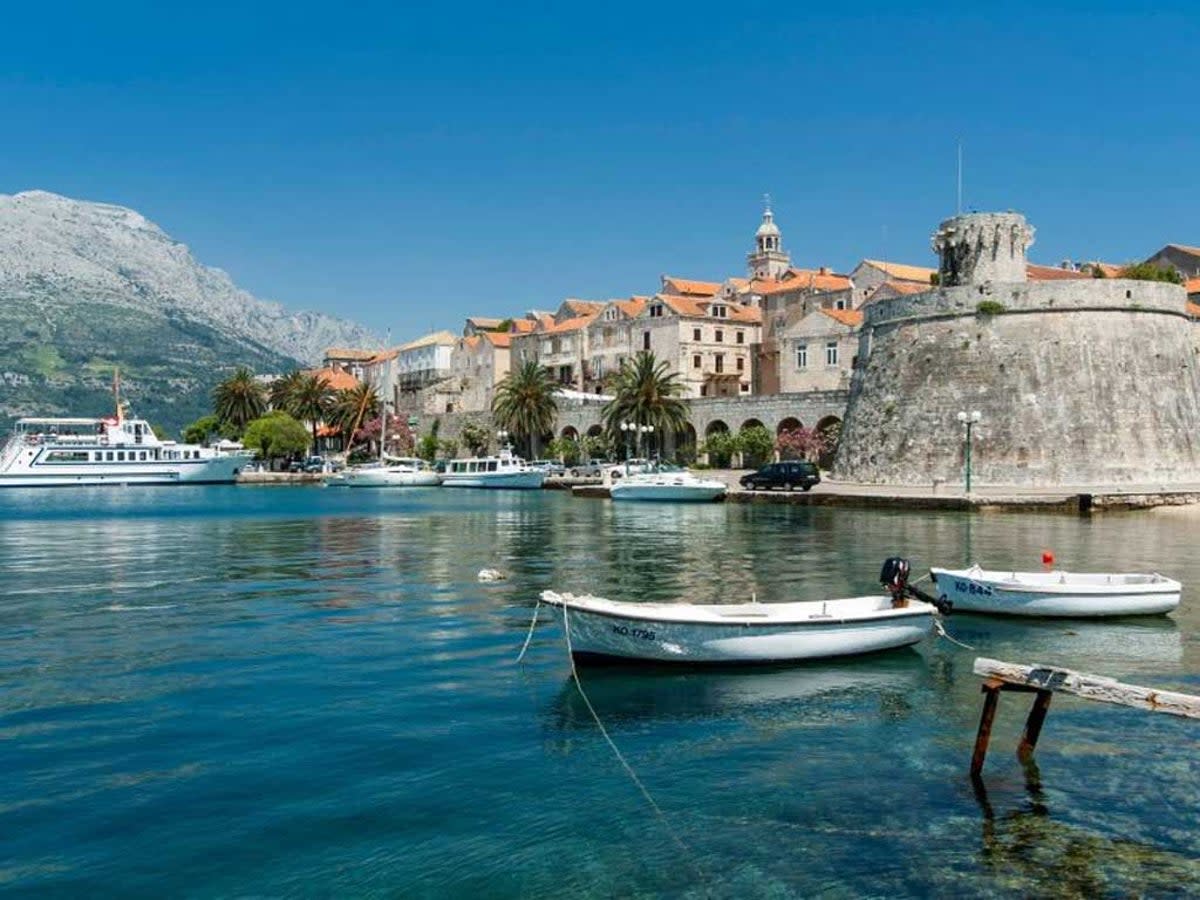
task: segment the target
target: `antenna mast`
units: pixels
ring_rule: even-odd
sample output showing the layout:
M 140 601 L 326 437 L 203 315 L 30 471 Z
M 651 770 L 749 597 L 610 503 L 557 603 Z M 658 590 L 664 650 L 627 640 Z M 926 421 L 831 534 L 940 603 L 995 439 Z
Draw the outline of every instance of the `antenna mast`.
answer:
M 957 147 L 957 215 L 962 215 L 962 180 L 963 158 L 962 150 L 963 146 L 960 138 Z

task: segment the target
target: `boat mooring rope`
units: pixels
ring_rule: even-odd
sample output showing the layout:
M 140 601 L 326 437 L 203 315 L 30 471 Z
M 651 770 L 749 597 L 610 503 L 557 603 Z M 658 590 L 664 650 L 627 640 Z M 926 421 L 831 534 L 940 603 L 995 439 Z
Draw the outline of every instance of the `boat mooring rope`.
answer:
M 520 664 L 530 644 L 538 619 L 538 615 L 540 610 L 541 601 L 540 596 L 536 603 L 532 618 L 526 638 L 518 657 L 515 663 Z
M 701 881 L 705 881 L 707 877 L 698 862 L 694 853 L 674 829 L 665 813 L 652 796 L 612 739 L 585 691 L 580 679 L 573 654 L 567 605 L 563 603 L 562 607 L 563 613 L 563 624 L 572 678 L 579 694 L 605 741 L 624 770 L 661 822 L 664 828 L 683 853 Z M 534 621 L 536 622 L 537 608 L 535 607 Z
M 954 638 L 946 631 L 942 622 L 938 616 L 934 616 L 934 623 L 936 632 L 941 637 L 946 639 L 952 643 L 968 650 L 974 651 L 975 648 L 960 641 Z

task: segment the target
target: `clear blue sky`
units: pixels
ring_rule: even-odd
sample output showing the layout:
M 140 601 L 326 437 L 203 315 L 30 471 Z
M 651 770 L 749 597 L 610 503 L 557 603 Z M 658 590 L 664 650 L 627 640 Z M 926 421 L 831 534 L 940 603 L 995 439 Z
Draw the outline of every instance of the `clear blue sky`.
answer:
M 467 313 L 499 315 L 555 306 L 565 296 L 595 298 L 652 292 L 661 273 L 713 279 L 740 273 L 768 190 L 795 264 L 845 269 L 866 255 L 931 265 L 928 235 L 955 204 L 955 143 L 965 142 L 965 206 L 1022 210 L 1039 231 L 1033 259 L 1140 257 L 1169 241 L 1200 244 L 1200 113 L 1200 17 L 1193 4 L 1136 7 L 991 5 L 986 13 L 958 4 L 806 9 L 807 4 L 444 4 L 20 4 L 7 9 L 0 65 L 0 193 L 36 188 L 135 207 L 258 296 L 347 316 L 402 339 L 433 326 L 458 328 Z

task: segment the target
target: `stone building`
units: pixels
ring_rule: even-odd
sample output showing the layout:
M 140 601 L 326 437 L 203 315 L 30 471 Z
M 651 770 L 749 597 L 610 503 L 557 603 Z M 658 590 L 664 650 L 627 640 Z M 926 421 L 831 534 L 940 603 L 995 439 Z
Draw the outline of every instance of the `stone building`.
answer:
M 552 316 L 539 315 L 528 319 L 533 322 L 532 328 L 513 332 L 512 337 L 512 353 L 518 365 L 533 361 L 550 370 L 559 384 L 571 390 L 584 390 L 585 364 L 588 358 L 588 326 L 605 306 L 604 302 L 569 299 L 564 301 Z
M 922 290 L 927 290 L 931 287 L 933 278 L 937 270 L 927 267 L 868 259 L 863 259 L 851 272 L 849 277 L 853 285 L 853 300 L 850 308 L 858 308 L 873 297 L 876 291 L 885 283 L 899 286 L 903 290 L 909 287 L 918 287 Z
M 1025 255 L 1034 231 L 1015 212 L 960 215 L 944 222 L 933 237 L 943 287 L 867 303 L 835 474 L 850 481 L 899 484 L 962 483 L 966 438 L 956 414 L 978 410 L 983 417 L 974 430 L 973 470 L 977 484 L 1046 486 L 1127 483 L 1175 484 L 1200 480 L 1200 380 L 1182 286 L 1109 278 L 1028 280 Z
M 1147 263 L 1161 267 L 1174 268 L 1185 280 L 1200 278 L 1200 248 L 1174 244 L 1168 244 L 1148 259 Z
M 780 393 L 843 390 L 849 389 L 852 371 L 858 349 L 858 332 L 863 320 L 863 313 L 859 310 L 818 307 L 779 332 L 778 339 L 781 348 L 779 377 Z
M 322 364 L 323 369 L 343 371 L 351 375 L 357 382 L 364 379 L 365 365 L 381 351 L 370 349 L 338 348 L 330 348 L 325 351 Z
M 644 309 L 649 298 L 635 295 L 627 300 L 611 300 L 603 307 L 587 326 L 588 357 L 584 367 L 584 390 L 589 393 L 603 393 L 606 378 L 619 370 L 622 363 L 631 356 L 634 342 L 633 331 L 637 319 Z
M 449 385 L 453 395 L 430 400 L 425 407 L 434 406 L 427 411 L 473 412 L 490 412 L 495 386 L 509 374 L 511 362 L 511 342 L 514 335 L 507 332 L 479 331 L 473 334 L 466 334 L 457 340 L 452 352 Z

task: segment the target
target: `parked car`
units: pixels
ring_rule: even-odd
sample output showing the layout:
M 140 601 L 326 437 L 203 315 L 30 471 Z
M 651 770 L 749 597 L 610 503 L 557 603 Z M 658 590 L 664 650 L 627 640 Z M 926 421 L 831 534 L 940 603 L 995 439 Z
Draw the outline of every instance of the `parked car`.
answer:
M 819 471 L 815 463 L 804 461 L 787 461 L 769 464 L 752 473 L 742 476 L 740 483 L 743 488 L 750 490 L 768 490 L 774 488 L 780 488 L 790 491 L 797 486 L 806 492 L 821 481 Z
M 314 455 L 307 458 L 304 462 L 301 470 L 305 473 L 320 473 L 324 471 L 325 467 L 325 462 L 324 458 L 318 455 Z
M 582 461 L 569 468 L 569 472 L 572 477 L 600 477 L 607 463 L 603 460 L 595 459 L 591 459 L 586 461 Z
M 535 460 L 530 463 L 531 467 L 542 469 L 548 477 L 556 477 L 564 475 L 566 470 L 562 463 L 557 460 L 543 459 Z
M 606 464 L 609 480 L 622 478 L 627 474 L 634 474 L 650 472 L 655 468 L 655 464 L 649 460 L 642 458 L 632 458 L 620 463 Z

